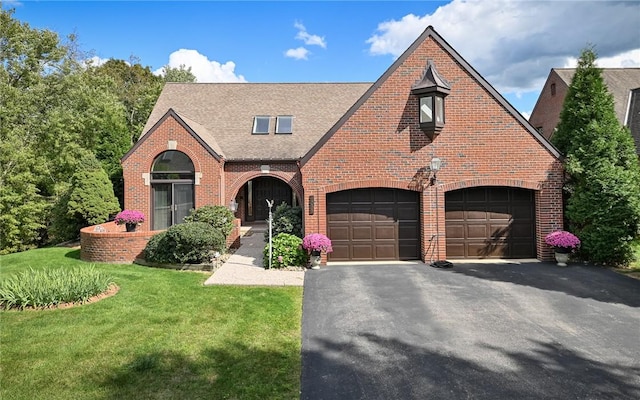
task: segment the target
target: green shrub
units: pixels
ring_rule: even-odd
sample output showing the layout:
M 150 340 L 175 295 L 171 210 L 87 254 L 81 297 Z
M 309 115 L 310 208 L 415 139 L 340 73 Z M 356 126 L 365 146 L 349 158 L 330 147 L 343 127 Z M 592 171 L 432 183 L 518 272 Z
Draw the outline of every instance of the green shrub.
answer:
M 150 238 L 143 251 L 143 253 L 145 260 L 157 263 L 171 263 L 172 257 L 172 251 L 166 244 L 166 231 L 154 235 Z
M 160 263 L 207 263 L 211 261 L 213 251 L 224 252 L 226 249 L 226 240 L 220 231 L 216 229 L 209 224 L 204 222 L 188 222 L 170 227 L 167 231 L 153 236 L 145 248 L 144 252 L 145 260 Z
M 84 303 L 90 298 L 106 291 L 113 283 L 113 279 L 102 271 L 97 271 L 92 266 L 72 269 L 59 268 L 36 270 L 30 269 L 11 276 L 0 281 L 0 308 L 8 309 L 13 308 L 23 309 L 27 307 L 41 308 L 53 306 L 64 303 Z
M 281 233 L 287 233 L 302 238 L 303 236 L 302 232 L 303 228 L 302 219 L 302 209 L 299 207 L 293 207 L 283 202 L 279 205 L 278 205 L 273 213 L 272 234 L 274 237 Z M 268 230 L 264 235 L 266 240 L 268 240 Z
M 207 205 L 191 211 L 189 216 L 185 217 L 184 222 L 203 222 L 207 223 L 216 229 L 220 231 L 225 238 L 231 233 L 233 226 L 234 215 L 226 206 L 215 206 Z
M 306 251 L 302 249 L 302 239 L 294 235 L 285 233 L 281 233 L 272 238 L 272 262 L 271 266 L 274 268 L 282 268 L 290 266 L 302 266 L 306 265 L 308 258 Z M 269 268 L 269 244 L 267 243 L 263 251 L 264 257 L 264 267 Z

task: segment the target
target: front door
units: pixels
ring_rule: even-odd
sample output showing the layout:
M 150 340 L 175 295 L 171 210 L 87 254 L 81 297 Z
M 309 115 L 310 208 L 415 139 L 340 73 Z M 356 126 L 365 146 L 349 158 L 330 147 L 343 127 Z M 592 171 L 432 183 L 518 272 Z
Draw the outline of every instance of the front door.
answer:
M 156 183 L 152 185 L 153 189 L 153 216 L 152 218 L 153 230 L 164 230 L 175 224 L 182 223 L 184 219 L 194 207 L 193 183 Z
M 266 200 L 274 200 L 273 206 L 273 210 L 283 202 L 292 205 L 292 189 L 288 184 L 278 179 L 269 177 L 264 177 L 253 180 L 250 185 L 247 185 L 248 190 L 247 197 L 252 202 L 252 206 L 247 208 L 247 221 L 254 221 L 252 220 L 260 221 L 267 220 L 269 211 Z

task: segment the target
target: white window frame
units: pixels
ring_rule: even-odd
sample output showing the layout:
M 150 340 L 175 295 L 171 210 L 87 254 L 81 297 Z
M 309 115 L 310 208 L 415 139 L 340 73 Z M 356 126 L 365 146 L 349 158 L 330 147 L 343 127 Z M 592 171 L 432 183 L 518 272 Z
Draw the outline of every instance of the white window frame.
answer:
M 291 134 L 293 131 L 293 116 L 289 115 L 278 115 L 276 121 L 276 129 L 275 133 L 278 134 Z M 281 131 L 280 128 L 280 124 L 281 120 L 286 118 L 290 121 L 289 125 L 290 129 L 287 131 Z
M 269 116 L 262 115 L 258 115 L 254 117 L 254 121 L 253 125 L 252 134 L 269 134 L 270 121 L 271 117 Z M 258 126 L 258 121 L 261 120 L 263 121 L 265 118 L 267 121 L 267 129 L 264 131 L 259 131 L 257 130 Z

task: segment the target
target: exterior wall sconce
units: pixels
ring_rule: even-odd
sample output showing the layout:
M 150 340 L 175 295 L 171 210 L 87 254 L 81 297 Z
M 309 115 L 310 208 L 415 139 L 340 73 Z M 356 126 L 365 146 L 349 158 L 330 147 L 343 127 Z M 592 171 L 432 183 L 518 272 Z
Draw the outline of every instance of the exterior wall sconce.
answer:
M 230 203 L 229 204 L 229 209 L 234 213 L 236 212 L 238 208 L 238 203 L 234 200 L 236 199 L 231 199 Z
M 431 186 L 435 185 L 437 178 L 436 176 L 438 171 L 440 170 L 442 162 L 440 158 L 436 157 L 435 157 L 431 159 L 430 165 L 430 169 L 433 174 L 430 179 L 430 186 Z
M 313 215 L 314 213 L 315 199 L 313 195 L 311 196 L 309 196 L 309 215 Z
M 418 97 L 418 111 L 420 127 L 430 138 L 433 141 L 443 128 L 445 123 L 445 98 L 450 92 L 450 86 L 448 82 L 440 76 L 431 60 L 429 60 L 423 77 L 419 82 L 412 86 L 411 93 Z

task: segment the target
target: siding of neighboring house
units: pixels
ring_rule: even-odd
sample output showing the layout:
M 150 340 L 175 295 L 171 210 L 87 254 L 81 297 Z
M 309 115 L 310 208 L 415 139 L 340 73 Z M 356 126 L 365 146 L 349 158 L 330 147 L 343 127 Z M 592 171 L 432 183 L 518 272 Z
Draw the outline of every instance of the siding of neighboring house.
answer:
M 560 120 L 560 112 L 562 109 L 564 100 L 568 90 L 568 86 L 565 81 L 561 78 L 555 70 L 552 69 L 538 99 L 530 118 L 530 122 L 545 138 L 549 139 L 552 135 Z
M 635 140 L 637 152 L 640 157 L 640 126 L 638 122 L 638 93 L 640 89 L 640 68 L 606 68 L 601 71 L 603 79 L 614 100 L 614 111 L 620 124 L 627 126 Z M 537 129 L 548 139 L 550 139 L 560 121 L 560 115 L 569 86 L 576 69 L 564 68 L 554 68 L 550 72 L 532 112 L 529 121 Z
M 640 88 L 637 88 L 631 91 L 631 95 L 627 118 L 627 124 L 633 136 L 639 158 L 640 156 Z

